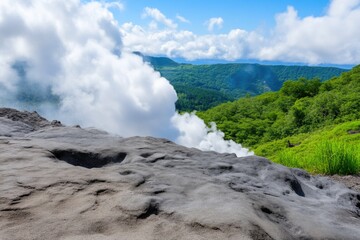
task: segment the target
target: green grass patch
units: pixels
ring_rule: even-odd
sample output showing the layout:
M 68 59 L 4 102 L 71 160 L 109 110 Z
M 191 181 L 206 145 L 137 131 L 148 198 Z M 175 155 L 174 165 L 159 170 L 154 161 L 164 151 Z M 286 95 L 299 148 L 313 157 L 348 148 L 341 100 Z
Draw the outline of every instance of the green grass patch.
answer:
M 280 163 L 280 164 L 294 168 L 302 168 L 306 167 L 306 165 L 303 158 L 301 156 L 297 155 L 292 152 L 288 150 L 284 150 L 280 152 L 278 156 L 278 163 Z
M 325 141 L 320 143 L 316 146 L 316 150 L 306 155 L 304 154 L 297 154 L 293 150 L 287 149 L 282 151 L 278 154 L 276 162 L 289 167 L 296 168 L 301 168 L 311 172 L 329 175 L 339 174 L 340 175 L 347 175 L 356 174 L 360 172 L 360 155 L 356 148 L 350 144 L 346 142 L 342 141 L 330 140 L 332 141 Z
M 320 171 L 326 174 L 332 175 L 335 174 L 345 175 L 358 173 L 360 169 L 360 155 L 356 149 L 349 143 L 342 141 L 326 141 L 321 143 L 320 143 L 317 149 L 313 158 L 315 165 L 320 167 Z
M 304 169 L 312 173 L 332 175 L 337 174 L 343 175 L 360 173 L 360 133 L 354 134 L 349 134 L 349 130 L 360 130 L 360 121 L 359 120 L 327 127 L 311 133 L 295 135 L 285 139 L 274 141 L 261 145 L 254 150 L 257 155 L 266 157 L 273 161 L 289 167 Z M 287 140 L 294 144 L 300 144 L 291 148 L 287 148 Z

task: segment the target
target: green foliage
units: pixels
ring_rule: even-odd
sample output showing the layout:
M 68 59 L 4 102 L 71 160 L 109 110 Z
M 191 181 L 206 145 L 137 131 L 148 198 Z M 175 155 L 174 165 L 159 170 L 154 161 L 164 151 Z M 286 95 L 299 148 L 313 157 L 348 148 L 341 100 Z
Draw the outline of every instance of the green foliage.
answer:
M 326 126 L 349 121 L 360 119 L 360 65 L 349 72 L 343 73 L 340 77 L 334 78 L 322 84 L 318 79 L 306 80 L 302 78 L 296 81 L 287 81 L 279 92 L 266 93 L 255 97 L 246 97 L 230 103 L 225 103 L 203 112 L 198 112 L 198 116 L 202 118 L 208 123 L 213 121 L 217 123 L 218 128 L 224 132 L 227 139 L 231 139 L 248 147 L 256 147 L 267 142 L 288 137 L 297 134 L 311 132 Z
M 210 107 L 214 107 L 224 102 L 232 101 L 233 99 L 228 98 L 225 94 L 220 94 L 216 91 L 207 89 L 192 87 L 185 85 L 177 84 L 179 85 L 173 85 L 177 92 L 178 100 L 176 103 L 176 109 L 180 109 L 184 111 L 189 111 L 190 113 L 194 109 L 200 110 L 205 110 Z
M 290 79 L 307 78 L 309 79 L 316 78 L 322 81 L 341 74 L 347 70 L 337 68 L 321 67 L 293 66 L 271 66 L 255 64 L 241 64 L 239 63 L 225 64 L 201 65 L 179 64 L 168 58 L 143 56 L 139 53 L 136 53 L 143 57 L 145 61 L 149 62 L 164 77 L 169 80 L 176 90 L 180 95 L 177 105 L 177 109 L 181 111 L 205 110 L 224 102 L 249 95 L 253 96 L 272 91 L 278 91 L 281 87 L 284 81 Z M 312 85 L 304 81 L 309 88 L 305 94 L 309 95 L 314 94 L 314 89 L 311 89 Z M 211 98 L 203 99 L 204 93 L 200 90 L 210 91 Z M 185 94 L 184 89 L 188 90 L 195 89 L 195 90 Z M 319 80 L 312 81 L 316 87 Z M 198 91 L 199 95 L 193 93 Z
M 313 173 L 328 174 L 354 174 L 360 172 L 360 152 L 357 150 L 360 149 L 360 133 L 356 134 L 349 134 L 349 131 L 360 131 L 360 120 L 325 127 L 316 131 L 304 134 L 293 135 L 284 139 L 268 142 L 258 146 L 255 150 L 255 153 L 260 156 L 264 156 L 276 162 L 290 167 L 301 168 Z M 298 145 L 292 148 L 287 148 L 286 140 L 288 140 Z
M 277 162 L 281 164 L 289 167 L 298 168 L 302 168 L 314 173 L 317 173 L 331 175 L 337 174 L 342 175 L 356 174 L 360 172 L 360 155 L 356 148 L 352 145 L 346 142 L 333 140 L 331 141 L 327 140 L 320 143 L 316 145 L 316 149 L 314 153 L 309 154 L 305 155 L 299 155 L 288 149 L 282 151 L 278 153 Z
M 349 174 L 355 174 L 359 172 L 360 168 L 360 156 L 354 147 L 349 144 L 345 142 L 337 141 L 324 141 L 319 144 L 317 150 L 314 155 L 313 160 L 319 162 L 314 164 L 321 167 L 320 171 L 326 174 L 331 174 L 329 175 L 338 174 L 344 175 Z
M 279 65 L 281 66 L 269 66 L 272 72 L 274 72 L 278 77 L 279 81 L 284 82 L 289 80 L 290 79 L 298 79 L 302 78 L 311 79 L 318 78 L 322 81 L 327 80 L 333 77 L 338 76 L 345 71 L 339 72 L 339 68 L 329 67 L 326 68 L 322 67 L 318 67 L 296 66 L 283 66 Z
M 304 78 L 300 78 L 299 80 L 295 81 L 286 81 L 283 85 L 281 89 L 282 93 L 287 96 L 291 96 L 297 99 L 307 97 L 312 97 L 318 94 L 321 83 L 319 79 L 316 79 L 308 80 Z
M 303 169 L 307 168 L 308 164 L 307 163 L 307 159 L 305 158 L 300 157 L 287 149 L 278 153 L 278 159 L 277 163 L 293 168 L 299 168 Z

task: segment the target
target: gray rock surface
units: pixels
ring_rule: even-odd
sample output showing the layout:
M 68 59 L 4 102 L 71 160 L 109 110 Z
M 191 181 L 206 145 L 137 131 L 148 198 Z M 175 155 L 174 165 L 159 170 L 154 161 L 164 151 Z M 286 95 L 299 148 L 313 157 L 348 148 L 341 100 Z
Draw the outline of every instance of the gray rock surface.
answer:
M 312 176 L 301 170 L 287 168 L 256 156 L 238 158 L 234 155 L 200 151 L 179 146 L 167 140 L 148 137 L 119 138 L 95 129 L 83 129 L 76 127 L 53 126 L 47 121 L 28 112 L 22 113 L 7 109 L 8 113 L 0 117 L 0 240 L 33 239 L 61 239 L 65 240 L 96 239 L 187 239 L 191 240 L 204 239 L 360 239 L 360 194 L 326 178 Z M 23 116 L 15 119 L 7 116 Z

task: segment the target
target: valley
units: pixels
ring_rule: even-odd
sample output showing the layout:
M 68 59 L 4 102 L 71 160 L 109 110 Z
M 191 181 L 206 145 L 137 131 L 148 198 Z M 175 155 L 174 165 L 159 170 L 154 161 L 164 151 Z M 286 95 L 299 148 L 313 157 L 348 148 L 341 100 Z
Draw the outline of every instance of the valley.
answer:
M 212 64 L 204 65 L 180 64 L 166 57 L 158 57 L 144 56 L 138 53 L 146 61 L 150 63 L 155 69 L 173 85 L 178 95 L 178 100 L 175 107 L 180 111 L 202 111 L 218 105 L 222 103 L 235 100 L 241 97 L 250 96 L 255 96 L 263 93 L 281 90 L 280 89 L 286 80 L 296 80 L 300 78 L 312 79 L 316 78 L 323 81 L 336 77 L 349 70 L 332 67 L 287 66 L 283 65 L 265 65 L 245 63 Z

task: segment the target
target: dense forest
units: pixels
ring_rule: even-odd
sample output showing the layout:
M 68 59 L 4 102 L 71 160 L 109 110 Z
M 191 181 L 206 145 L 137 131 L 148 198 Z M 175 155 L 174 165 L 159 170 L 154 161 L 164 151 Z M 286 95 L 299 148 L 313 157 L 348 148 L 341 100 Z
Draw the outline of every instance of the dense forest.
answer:
M 279 159 L 280 149 L 284 149 L 287 145 L 300 142 L 310 137 L 312 133 L 316 133 L 318 137 L 313 139 L 319 141 L 320 137 L 329 134 L 333 137 L 342 135 L 338 133 L 331 135 L 330 132 L 340 124 L 344 124 L 342 134 L 348 135 L 347 131 L 356 133 L 360 132 L 360 87 L 360 65 L 348 72 L 324 82 L 317 79 L 306 80 L 304 77 L 297 80 L 290 80 L 285 82 L 279 91 L 266 93 L 253 97 L 246 97 L 230 103 L 225 103 L 204 112 L 198 112 L 197 114 L 208 123 L 213 122 L 217 123 L 218 128 L 224 132 L 227 139 L 231 139 L 253 149 L 257 154 L 275 159 Z M 360 134 L 356 134 L 356 143 L 360 143 Z M 344 129 L 348 127 L 346 131 Z
M 207 122 L 213 121 L 217 123 L 219 129 L 223 130 L 228 139 L 232 139 L 247 146 L 254 146 L 270 140 L 280 139 L 290 135 L 312 131 L 329 124 L 344 122 L 352 120 L 360 119 L 360 65 L 349 72 L 341 74 L 341 76 L 322 83 L 317 79 L 308 80 L 301 78 L 295 81 L 286 81 L 280 91 L 267 93 L 254 97 L 248 97 L 242 98 L 234 102 L 222 104 L 206 111 L 197 114 Z
M 255 96 L 267 92 L 279 90 L 285 81 L 291 79 L 297 79 L 303 77 L 308 79 L 317 78 L 323 81 L 339 75 L 347 70 L 330 67 L 287 66 L 277 66 L 254 64 L 244 64 L 236 63 L 222 64 L 202 65 L 180 64 L 166 57 L 157 57 L 143 56 L 139 53 L 136 53 L 143 57 L 145 61 L 149 62 L 164 77 L 169 80 L 178 94 L 178 99 L 176 106 L 179 111 L 206 110 L 219 104 L 237 99 L 246 95 Z

